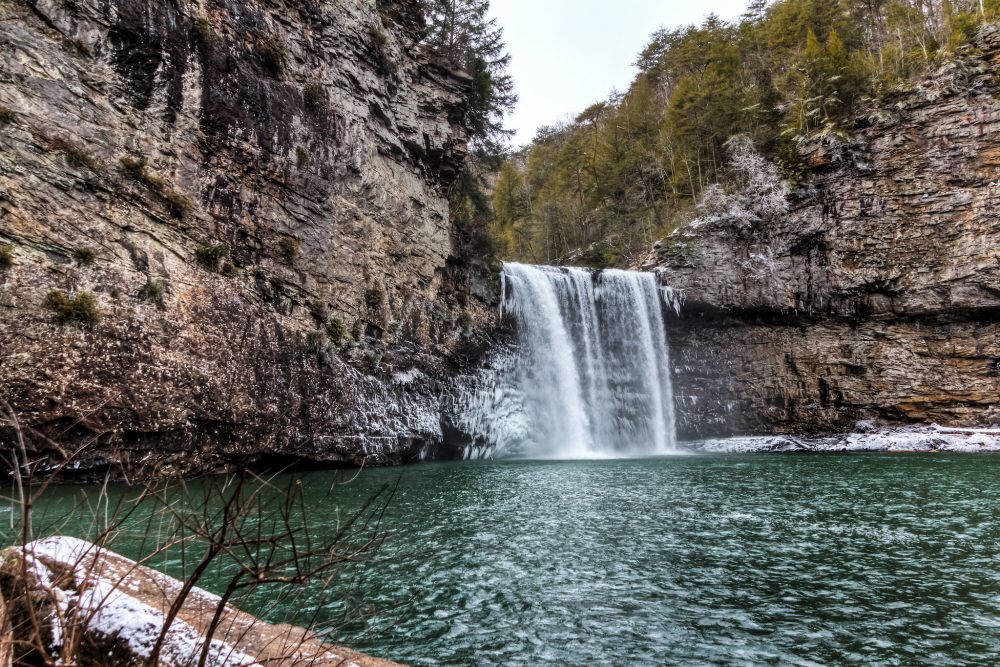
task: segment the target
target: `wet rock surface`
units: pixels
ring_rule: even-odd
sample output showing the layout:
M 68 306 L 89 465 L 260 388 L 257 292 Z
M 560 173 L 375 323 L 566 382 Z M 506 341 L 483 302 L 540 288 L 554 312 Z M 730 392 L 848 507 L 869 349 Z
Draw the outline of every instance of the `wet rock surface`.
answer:
M 330 462 L 400 463 L 440 442 L 440 383 L 477 357 L 492 322 L 494 290 L 487 267 L 469 259 L 449 218 L 447 191 L 466 154 L 461 123 L 466 76 L 437 65 L 419 43 L 421 14 L 416 3 L 336 2 L 145 0 L 0 0 L 0 255 L 0 397 L 12 406 L 24 425 L 70 449 L 94 440 L 83 459 L 86 467 L 119 460 L 159 473 L 222 468 L 231 461 L 291 457 Z
M 777 223 L 749 228 L 723 220 L 682 230 L 660 243 L 650 264 L 662 270 L 662 282 L 683 295 L 684 309 L 670 324 L 680 436 L 694 438 L 743 433 L 807 433 L 848 431 L 856 420 L 868 418 L 961 425 L 992 424 L 1000 421 L 1000 294 L 1000 101 L 997 96 L 1000 29 L 986 28 L 975 46 L 918 86 L 864 112 L 850 144 L 805 146 L 812 186 Z

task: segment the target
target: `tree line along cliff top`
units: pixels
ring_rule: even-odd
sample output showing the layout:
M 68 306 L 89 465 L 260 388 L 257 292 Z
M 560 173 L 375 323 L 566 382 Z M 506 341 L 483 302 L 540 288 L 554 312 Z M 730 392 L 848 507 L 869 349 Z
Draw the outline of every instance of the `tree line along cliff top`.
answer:
M 501 168 L 495 190 L 493 236 L 502 256 L 535 262 L 567 261 L 597 266 L 634 263 L 654 241 L 695 217 L 695 206 L 708 186 L 719 183 L 724 187 L 736 186 L 742 177 L 731 168 L 726 145 L 735 135 L 749 136 L 758 152 L 778 167 L 793 189 L 804 184 L 808 171 L 802 157 L 802 144 L 819 141 L 831 146 L 851 144 L 860 110 L 904 93 L 929 72 L 968 50 L 982 24 L 1000 19 L 1000 0 L 754 0 L 742 16 L 731 23 L 710 15 L 701 25 L 657 30 L 635 60 L 639 72 L 628 90 L 588 107 L 569 124 L 540 129 L 532 144 L 514 153 Z

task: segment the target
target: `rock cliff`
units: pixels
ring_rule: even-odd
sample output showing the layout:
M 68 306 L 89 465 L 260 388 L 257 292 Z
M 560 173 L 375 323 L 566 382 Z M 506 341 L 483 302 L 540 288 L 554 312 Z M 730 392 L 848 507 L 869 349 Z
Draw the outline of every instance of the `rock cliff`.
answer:
M 439 383 L 481 345 L 473 331 L 486 329 L 494 290 L 481 266 L 471 263 L 449 218 L 448 189 L 463 162 L 466 140 L 461 124 L 467 76 L 438 65 L 419 45 L 422 17 L 417 0 L 314 0 L 0 0 L 0 394 L 25 425 L 71 449 L 90 441 L 88 465 L 115 458 L 162 471 L 214 468 L 236 458 L 301 457 L 319 460 L 386 463 L 404 461 L 440 439 Z
M 746 228 L 725 220 L 682 230 L 658 244 L 655 261 L 664 283 L 682 294 L 686 304 L 670 325 L 680 431 L 683 437 L 754 433 L 845 431 L 861 418 L 963 425 L 993 424 L 1000 420 L 1000 150 L 1000 28 L 983 30 L 975 47 L 913 89 L 868 110 L 858 122 L 853 141 L 805 147 L 811 186 L 776 223 Z

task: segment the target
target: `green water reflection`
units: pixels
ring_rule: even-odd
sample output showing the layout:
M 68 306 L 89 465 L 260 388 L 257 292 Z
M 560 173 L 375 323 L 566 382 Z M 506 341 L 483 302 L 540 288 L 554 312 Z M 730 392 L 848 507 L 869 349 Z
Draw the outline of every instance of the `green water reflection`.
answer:
M 327 498 L 332 472 L 302 475 L 313 532 L 331 531 L 370 494 L 399 480 L 398 492 L 383 518 L 388 539 L 372 563 L 342 568 L 325 591 L 318 586 L 270 608 L 277 597 L 267 591 L 244 603 L 278 621 L 303 622 L 314 617 L 335 641 L 415 665 L 574 665 L 596 660 L 619 664 L 994 664 L 1000 657 L 1000 457 L 972 455 L 758 455 L 754 456 L 696 456 L 617 461 L 464 463 L 366 471 Z M 58 524 L 63 532 L 85 536 L 90 519 L 80 500 L 95 489 L 59 488 L 39 508 L 35 519 L 43 529 Z M 112 546 L 133 557 L 150 546 L 141 542 L 145 524 L 137 517 Z M 174 574 L 183 573 L 182 556 L 174 551 L 153 564 Z M 204 584 L 209 590 L 221 586 L 227 572 L 216 568 Z

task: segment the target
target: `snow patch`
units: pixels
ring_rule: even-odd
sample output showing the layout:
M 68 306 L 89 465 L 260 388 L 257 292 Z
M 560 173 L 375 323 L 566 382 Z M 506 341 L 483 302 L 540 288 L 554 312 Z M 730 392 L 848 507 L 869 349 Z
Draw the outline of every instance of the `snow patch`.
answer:
M 416 368 L 410 368 L 408 370 L 394 373 L 392 378 L 394 385 L 407 386 L 425 377 L 424 373 Z
M 119 586 L 101 578 L 100 547 L 76 538 L 60 536 L 36 541 L 24 547 L 25 560 L 31 574 L 56 602 L 58 618 L 53 621 L 53 649 L 59 650 L 70 617 L 83 624 L 85 631 L 98 635 L 123 640 L 133 654 L 141 658 L 149 657 L 165 621 L 164 614 L 122 591 Z M 189 667 L 197 664 L 204 644 L 204 637 L 186 622 L 176 619 L 167 631 L 161 650 L 160 664 L 169 667 Z M 207 663 L 213 667 L 262 667 L 256 660 L 223 641 L 213 639 L 209 644 Z M 71 567 L 78 592 L 55 588 L 50 570 L 40 562 L 40 557 Z M 211 595 L 195 587 L 193 594 Z M 134 561 L 124 560 L 136 568 Z
M 685 443 L 683 447 L 692 451 L 708 453 L 811 452 L 904 452 L 908 451 L 949 452 L 1000 452 L 1000 429 L 978 429 L 946 428 L 938 426 L 889 428 L 869 421 L 858 422 L 855 432 L 833 436 L 817 437 L 804 437 L 783 435 L 771 436 L 753 436 L 710 439 Z
M 746 134 L 732 138 L 726 146 L 731 169 L 737 183 L 737 189 L 729 193 L 721 184 L 713 184 L 705 187 L 697 206 L 699 215 L 689 226 L 696 227 L 719 224 L 730 225 L 746 230 L 784 215 L 789 209 L 789 189 L 776 166 L 757 153 L 750 138 Z

